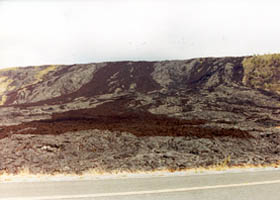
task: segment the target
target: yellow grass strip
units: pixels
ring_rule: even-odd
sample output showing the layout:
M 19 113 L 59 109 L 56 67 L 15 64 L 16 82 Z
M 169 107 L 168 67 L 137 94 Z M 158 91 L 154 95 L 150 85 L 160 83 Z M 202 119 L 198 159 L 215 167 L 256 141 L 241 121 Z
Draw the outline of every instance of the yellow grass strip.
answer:
M 203 167 L 191 168 L 179 169 L 169 168 L 157 169 L 148 171 L 134 170 L 117 170 L 107 171 L 100 169 L 93 168 L 85 171 L 80 174 L 70 173 L 52 173 L 54 174 L 38 173 L 36 174 L 30 173 L 29 169 L 25 168 L 22 169 L 16 174 L 7 173 L 6 171 L 0 171 L 0 181 L 4 182 L 15 181 L 30 181 L 34 180 L 38 181 L 43 180 L 48 180 L 54 178 L 73 179 L 93 178 L 116 177 L 127 177 L 131 175 L 141 175 L 162 176 L 168 174 L 177 173 L 177 172 L 186 174 L 197 174 L 221 172 L 225 172 L 235 170 L 260 170 L 270 168 L 280 168 L 280 161 L 276 162 L 278 163 L 259 165 L 247 164 L 241 165 L 229 166 L 221 164 L 209 166 L 210 167 Z

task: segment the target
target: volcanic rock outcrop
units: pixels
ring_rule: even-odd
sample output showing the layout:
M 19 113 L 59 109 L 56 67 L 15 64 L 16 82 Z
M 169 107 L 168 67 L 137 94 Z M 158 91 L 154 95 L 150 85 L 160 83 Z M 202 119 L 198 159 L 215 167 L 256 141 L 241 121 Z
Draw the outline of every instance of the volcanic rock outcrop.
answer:
M 81 172 L 96 167 L 107 170 L 122 168 L 126 170 L 150 170 L 161 168 L 183 168 L 214 165 L 231 156 L 231 165 L 246 164 L 264 164 L 280 161 L 279 147 L 280 105 L 278 68 L 280 64 L 280 55 L 271 55 L 244 57 L 202 58 L 186 60 L 153 62 L 131 61 L 68 65 L 52 65 L 6 69 L 0 70 L 0 139 L 1 169 L 14 173 L 23 167 L 30 168 L 34 173 L 40 171 L 48 173 L 56 171 L 61 172 Z M 85 147 L 77 149 L 70 154 L 67 146 L 84 141 L 83 137 L 92 138 L 92 144 L 84 143 Z M 111 145 L 112 155 L 108 156 L 106 148 L 113 137 L 112 141 L 119 141 Z M 104 145 L 105 150 L 91 151 L 97 145 Z M 122 158 L 123 144 L 126 144 L 126 155 Z M 51 151 L 52 156 L 43 146 L 52 149 L 59 149 L 59 151 Z M 49 162 L 56 163 L 53 167 L 46 169 Z M 159 156 L 150 152 L 161 152 Z M 107 163 L 115 163 L 110 168 Z M 152 165 L 149 159 L 158 164 Z M 168 157 L 171 161 L 165 162 Z M 76 155 L 75 159 L 70 156 Z

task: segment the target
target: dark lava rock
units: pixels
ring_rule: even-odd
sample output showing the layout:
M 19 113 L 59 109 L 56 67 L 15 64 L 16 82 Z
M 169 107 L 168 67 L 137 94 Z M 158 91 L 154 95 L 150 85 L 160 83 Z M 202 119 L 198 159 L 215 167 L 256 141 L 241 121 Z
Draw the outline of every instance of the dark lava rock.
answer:
M 264 164 L 278 161 L 279 150 L 280 103 L 280 98 L 278 90 L 278 66 L 280 62 L 279 56 L 274 55 L 266 57 L 244 57 L 202 58 L 178 61 L 146 62 L 114 62 L 67 65 L 53 65 L 0 70 L 1 97 L 0 116 L 0 169 L 15 173 L 23 168 L 27 168 L 34 173 L 74 172 L 79 173 L 92 168 L 107 171 L 118 170 L 151 170 L 164 168 L 177 169 L 218 164 L 229 158 L 228 165 L 247 164 Z

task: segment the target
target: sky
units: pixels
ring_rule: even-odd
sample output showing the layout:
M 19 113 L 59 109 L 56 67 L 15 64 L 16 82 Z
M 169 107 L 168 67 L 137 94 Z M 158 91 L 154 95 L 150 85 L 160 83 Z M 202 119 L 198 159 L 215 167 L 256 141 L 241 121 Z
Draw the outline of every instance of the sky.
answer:
M 53 64 L 68 64 L 128 60 L 163 60 L 186 59 L 197 57 L 239 56 L 257 54 L 280 53 L 280 28 L 279 24 L 280 14 L 280 1 L 274 0 L 176 0 L 0 0 L 0 68 L 7 67 Z

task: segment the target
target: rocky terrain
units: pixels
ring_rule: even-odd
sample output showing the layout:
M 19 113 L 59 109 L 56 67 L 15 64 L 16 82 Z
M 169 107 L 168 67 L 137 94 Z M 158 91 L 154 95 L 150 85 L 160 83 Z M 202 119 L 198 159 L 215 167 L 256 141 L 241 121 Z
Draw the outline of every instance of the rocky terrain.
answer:
M 280 114 L 279 77 L 280 55 L 271 55 L 243 57 L 205 58 L 185 60 L 153 62 L 132 62 L 128 61 L 69 65 L 50 65 L 34 67 L 14 68 L 0 70 L 0 170 L 14 173 L 27 168 L 33 173 L 52 173 L 56 172 L 79 173 L 90 169 L 110 172 L 116 170 L 133 171 L 165 169 L 177 170 L 202 166 L 207 167 L 225 162 L 229 165 L 260 164 L 278 163 L 280 156 L 279 118 Z

